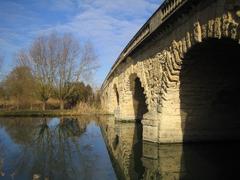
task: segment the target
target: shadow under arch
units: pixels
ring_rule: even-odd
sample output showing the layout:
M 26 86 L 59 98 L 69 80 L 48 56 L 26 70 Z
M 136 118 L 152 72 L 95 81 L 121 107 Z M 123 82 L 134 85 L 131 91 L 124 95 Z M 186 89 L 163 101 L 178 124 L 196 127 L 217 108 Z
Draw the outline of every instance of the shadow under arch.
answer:
M 119 105 L 119 94 L 118 89 L 116 84 L 114 84 L 113 88 L 115 93 L 115 98 L 117 103 L 116 103 L 118 107 Z
M 240 124 L 239 113 L 240 107 L 239 103 L 240 99 L 240 85 L 238 60 L 240 60 L 240 46 L 237 41 L 229 39 L 213 39 L 205 39 L 203 42 L 195 45 L 185 54 L 180 73 L 180 97 L 181 119 L 184 143 L 181 161 L 181 179 L 228 179 L 234 177 L 238 171 L 234 164 L 240 161 L 239 149 L 240 129 Z M 188 144 L 184 142 L 199 142 Z
M 148 112 L 148 107 L 146 103 L 146 95 L 144 93 L 144 89 L 141 82 L 139 77 L 138 77 L 136 73 L 132 73 L 129 78 L 130 82 L 130 89 L 132 93 L 133 108 L 135 119 L 138 121 L 142 120 L 144 114 Z
M 148 111 L 148 107 L 146 103 L 146 96 L 144 93 L 144 89 L 140 79 L 136 73 L 134 73 L 129 76 L 130 88 L 131 93 L 132 91 L 132 99 L 133 109 L 134 115 L 136 122 L 134 126 L 134 135 L 132 136 L 133 140 L 133 144 L 131 152 L 132 156 L 132 159 L 130 163 L 130 169 L 131 179 L 142 179 L 145 169 L 143 165 L 142 159 L 143 153 L 143 135 L 142 137 L 143 131 L 143 126 L 141 122 L 142 118 L 143 120 L 143 115 L 147 113 Z

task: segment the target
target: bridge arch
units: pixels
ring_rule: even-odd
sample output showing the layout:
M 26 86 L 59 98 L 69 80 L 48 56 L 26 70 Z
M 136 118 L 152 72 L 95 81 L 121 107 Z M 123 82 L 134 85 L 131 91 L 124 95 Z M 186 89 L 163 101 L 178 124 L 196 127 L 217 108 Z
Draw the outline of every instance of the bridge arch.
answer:
M 140 120 L 142 119 L 144 114 L 148 112 L 148 108 L 147 101 L 146 91 L 145 91 L 141 80 L 137 74 L 138 73 L 132 73 L 129 77 L 129 87 L 132 97 L 132 104 L 133 112 L 135 119 Z
M 239 111 L 240 93 L 239 95 L 240 88 L 239 67 L 237 62 L 240 58 L 240 46 L 237 41 L 227 38 L 215 39 L 217 38 L 209 38 L 191 47 L 184 56 L 179 77 L 180 85 L 180 93 L 179 91 L 181 114 L 181 119 L 183 135 L 183 141 L 200 140 L 213 140 L 236 139 L 240 139 L 240 128 Z
M 114 99 L 115 103 L 113 103 L 117 106 L 119 106 L 119 92 L 116 84 L 113 85 L 113 90 L 115 94 L 115 99 L 114 97 L 115 101 Z
M 224 130 L 219 128 L 224 128 L 223 120 L 221 120 L 222 125 L 217 125 L 217 117 L 215 117 L 215 123 L 208 118 L 208 121 L 198 121 L 197 119 L 201 119 L 200 117 L 196 118 L 197 114 L 201 114 L 215 116 L 217 111 L 207 113 L 201 110 L 197 111 L 196 108 L 201 108 L 200 103 L 204 104 L 203 100 L 197 94 L 194 99 L 200 98 L 194 101 L 197 107 L 192 109 L 189 101 L 193 101 L 194 97 L 194 91 L 192 91 L 187 87 L 185 78 L 188 77 L 188 81 L 191 82 L 200 81 L 200 79 L 194 78 L 193 75 L 186 75 L 191 68 L 185 68 L 191 64 L 205 62 L 205 66 L 195 66 L 197 68 L 212 68 L 212 74 L 216 73 L 213 67 L 212 63 L 215 63 L 216 72 L 217 71 L 222 68 L 221 73 L 231 72 L 229 70 L 232 66 L 233 71 L 231 77 L 225 76 L 230 78 L 235 79 L 235 83 L 239 84 L 239 79 L 235 78 L 239 76 L 236 72 L 238 67 L 236 62 L 239 57 L 237 53 L 239 50 L 240 34 L 239 27 L 239 18 L 237 19 L 231 12 L 227 12 L 220 15 L 212 17 L 207 17 L 210 19 L 200 19 L 195 21 L 192 25 L 192 29 L 186 29 L 179 34 L 178 40 L 171 40 L 170 48 L 166 48 L 159 53 L 161 56 L 160 60 L 163 71 L 161 79 L 161 87 L 159 99 L 160 115 L 159 138 L 159 142 L 177 142 L 188 141 L 211 140 L 225 138 L 230 138 L 234 137 L 239 138 L 239 133 L 235 132 L 235 136 L 228 132 L 231 127 L 229 126 L 235 126 L 239 131 L 238 122 L 230 122 L 228 129 L 226 125 Z M 216 59 L 213 61 L 207 62 L 203 60 L 206 53 L 220 60 L 219 63 Z M 194 61 L 197 51 L 202 52 L 198 55 L 203 55 L 202 59 L 198 61 Z M 205 81 L 215 81 L 205 73 L 201 74 L 209 78 Z M 229 117 L 237 118 L 237 110 Z M 230 91 L 225 88 L 219 87 L 223 89 L 221 94 Z M 217 93 L 216 91 L 215 94 L 207 92 L 213 96 L 209 96 L 209 98 L 213 98 Z M 227 120 L 227 116 L 222 114 L 221 118 Z M 218 79 L 223 76 L 215 77 L 216 81 Z M 186 59 L 193 59 L 193 61 L 186 61 Z M 201 92 L 196 90 L 195 94 L 201 93 Z M 217 97 L 216 102 L 221 100 Z M 220 57 L 217 53 L 223 54 Z M 235 99 L 240 99 L 237 95 Z M 215 89 L 219 88 L 216 84 Z M 231 79 L 227 82 L 233 82 Z M 211 88 L 211 84 L 207 91 Z M 202 85 L 205 83 L 203 80 Z M 194 66 L 191 66 L 194 70 Z M 224 107 L 222 112 L 224 112 Z

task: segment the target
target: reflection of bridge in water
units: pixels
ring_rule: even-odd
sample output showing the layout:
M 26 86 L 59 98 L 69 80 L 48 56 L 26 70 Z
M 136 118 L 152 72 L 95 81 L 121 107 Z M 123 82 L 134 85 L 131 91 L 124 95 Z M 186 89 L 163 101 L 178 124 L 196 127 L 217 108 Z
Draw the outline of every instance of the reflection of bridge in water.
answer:
M 132 123 L 124 123 L 117 121 L 115 121 L 113 117 L 110 117 L 101 121 L 101 129 L 116 171 L 120 179 L 157 179 L 201 179 L 232 179 L 237 173 L 238 166 L 234 166 L 240 162 L 240 157 L 239 152 L 240 148 L 235 142 L 222 144 L 223 143 L 190 144 L 186 145 L 178 144 L 159 144 L 142 141 L 141 130 L 141 125 Z
M 92 118 L 66 119 L 55 118 L 51 119 L 46 119 L 36 118 L 33 120 L 24 118 L 0 119 L 0 173 L 5 173 L 5 177 L 11 177 L 21 179 L 31 179 L 33 174 L 38 174 L 45 178 L 68 179 L 78 179 L 75 177 L 81 177 L 85 179 L 100 177 L 102 173 L 106 173 L 104 177 L 109 177 L 110 171 L 112 180 L 115 176 L 111 163 L 105 147 L 106 143 L 115 171 L 120 179 L 212 179 L 231 179 L 238 174 L 238 166 L 234 165 L 240 163 L 239 147 L 237 143 L 188 144 L 161 144 L 142 141 L 142 126 L 140 123 L 136 124 L 132 122 L 128 123 L 116 122 L 113 116 L 96 118 L 93 123 Z M 110 170 L 107 173 L 106 169 Z

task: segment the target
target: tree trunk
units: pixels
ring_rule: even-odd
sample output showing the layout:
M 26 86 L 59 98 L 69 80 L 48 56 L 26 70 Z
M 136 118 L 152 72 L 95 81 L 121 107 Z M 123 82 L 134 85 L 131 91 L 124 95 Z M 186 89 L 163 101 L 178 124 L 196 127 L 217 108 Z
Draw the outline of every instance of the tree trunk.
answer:
M 60 100 L 60 110 L 64 110 L 64 100 Z
M 47 110 L 46 109 L 46 101 L 43 101 L 42 108 L 43 111 Z

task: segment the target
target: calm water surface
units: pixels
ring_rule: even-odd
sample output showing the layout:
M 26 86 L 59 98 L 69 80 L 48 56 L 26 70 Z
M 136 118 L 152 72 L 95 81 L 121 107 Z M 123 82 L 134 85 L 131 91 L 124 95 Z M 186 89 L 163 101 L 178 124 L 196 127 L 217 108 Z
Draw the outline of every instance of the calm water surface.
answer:
M 100 128 L 96 121 L 89 119 L 84 119 L 54 118 L 50 119 L 28 118 L 13 118 L 15 119 L 5 118 L 0 120 L 0 163 L 1 179 L 31 179 L 35 175 L 52 179 L 95 179 L 97 176 L 100 179 L 117 179 L 103 139 Z
M 238 174 L 240 158 L 238 142 L 224 143 L 208 143 L 181 145 L 182 144 L 160 145 L 144 142 L 142 142 L 142 128 L 141 124 L 127 123 L 116 122 L 112 117 L 81 117 L 77 118 L 0 118 L 0 179 L 33 179 L 33 177 L 39 177 L 39 179 L 104 179 L 102 180 L 115 179 L 231 179 Z

